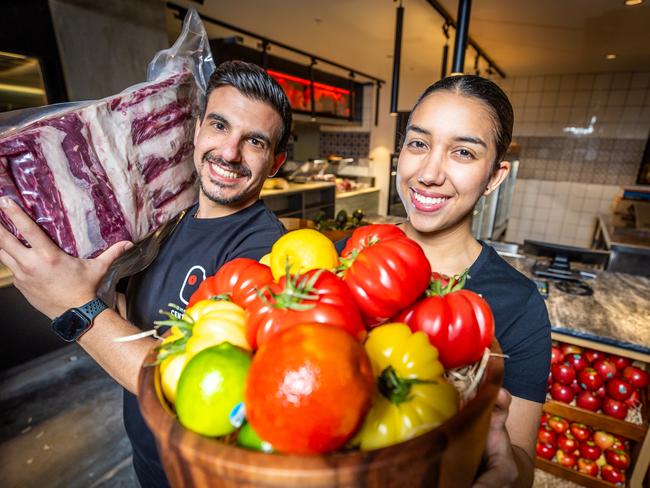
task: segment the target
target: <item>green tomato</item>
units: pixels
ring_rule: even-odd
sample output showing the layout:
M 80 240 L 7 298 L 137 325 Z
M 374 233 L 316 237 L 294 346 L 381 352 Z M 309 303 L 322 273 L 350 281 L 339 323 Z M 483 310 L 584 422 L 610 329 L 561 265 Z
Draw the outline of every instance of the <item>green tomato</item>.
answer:
M 237 444 L 248 449 L 270 453 L 274 452 L 273 446 L 266 441 L 262 440 L 249 423 L 245 423 L 239 431 L 237 439 Z
M 228 343 L 223 343 L 203 350 L 194 356 L 185 366 L 179 380 L 176 396 L 176 409 L 179 421 L 186 428 L 205 436 L 223 436 L 235 431 L 238 426 L 232 423 L 230 417 L 236 407 L 243 401 L 245 382 L 251 360 L 250 353 Z

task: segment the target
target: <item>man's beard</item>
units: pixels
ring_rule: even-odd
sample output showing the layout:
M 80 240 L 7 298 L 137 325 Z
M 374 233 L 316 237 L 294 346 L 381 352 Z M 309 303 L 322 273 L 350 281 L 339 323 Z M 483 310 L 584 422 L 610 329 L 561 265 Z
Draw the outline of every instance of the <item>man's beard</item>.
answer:
M 203 178 L 199 177 L 199 182 L 202 193 L 212 202 L 222 205 L 230 205 L 248 199 L 254 193 L 254 189 L 244 190 L 237 194 L 226 197 L 219 195 L 219 188 L 226 188 L 214 180 L 210 179 L 211 184 L 218 187 L 210 193 L 204 185 Z M 251 173 L 250 169 L 242 165 L 229 163 L 222 158 L 217 156 L 213 156 L 210 152 L 203 156 L 203 162 L 204 166 L 212 163 L 216 163 L 222 168 L 242 176 L 250 177 Z

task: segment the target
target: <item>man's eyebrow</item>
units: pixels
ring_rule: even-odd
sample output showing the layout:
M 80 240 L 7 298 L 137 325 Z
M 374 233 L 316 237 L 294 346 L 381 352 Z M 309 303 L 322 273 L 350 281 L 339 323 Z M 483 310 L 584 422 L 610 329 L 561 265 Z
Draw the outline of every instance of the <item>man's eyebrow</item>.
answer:
M 487 149 L 487 145 L 481 138 L 469 136 L 460 136 L 453 139 L 458 142 L 466 142 L 468 143 L 480 145 Z
M 420 134 L 427 135 L 431 135 L 431 132 L 421 127 L 416 125 L 411 124 L 406 127 L 406 132 L 412 131 Z
M 220 122 L 229 127 L 230 125 L 226 117 L 218 113 L 213 112 L 206 115 L 206 119 L 208 119 L 215 122 Z

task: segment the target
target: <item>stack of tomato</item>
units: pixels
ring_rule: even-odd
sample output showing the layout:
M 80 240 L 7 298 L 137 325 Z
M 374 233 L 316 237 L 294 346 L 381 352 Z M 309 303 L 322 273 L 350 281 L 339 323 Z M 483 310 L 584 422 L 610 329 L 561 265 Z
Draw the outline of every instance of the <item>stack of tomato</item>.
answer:
M 596 412 L 601 410 L 605 414 L 621 420 L 626 418 L 629 409 L 640 405 L 642 396 L 640 392 L 648 386 L 648 372 L 632 364 L 631 359 L 567 344 L 554 344 L 552 348 L 551 369 L 548 381 L 550 396 L 555 400 L 569 404 L 575 400 L 575 406 Z
M 259 450 L 303 454 L 323 453 L 354 445 L 366 450 L 388 446 L 428 432 L 459 410 L 458 391 L 443 378 L 444 371 L 478 362 L 492 341 L 495 327 L 489 307 L 478 295 L 463 289 L 464 277 L 450 279 L 433 273 L 421 247 L 393 225 L 372 225 L 356 229 L 339 258 L 332 242 L 315 230 L 303 229 L 283 235 L 261 261 L 239 258 L 229 262 L 199 286 L 180 320 L 170 313 L 158 325 L 172 328 L 160 347 L 158 357 L 163 391 L 184 426 L 205 436 L 236 435 L 239 445 Z
M 536 452 L 538 457 L 555 462 L 567 468 L 575 470 L 587 475 L 600 478 L 611 483 L 624 485 L 626 471 L 630 465 L 629 444 L 628 439 L 600 430 L 595 431 L 585 424 L 574 422 L 570 423 L 564 418 L 557 416 L 550 416 L 544 412 L 539 426 Z

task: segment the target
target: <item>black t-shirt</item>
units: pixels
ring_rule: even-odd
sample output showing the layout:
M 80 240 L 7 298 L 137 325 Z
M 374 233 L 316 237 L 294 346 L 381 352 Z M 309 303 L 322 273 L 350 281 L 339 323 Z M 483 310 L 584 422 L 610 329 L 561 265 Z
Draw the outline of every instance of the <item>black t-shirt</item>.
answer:
M 505 372 L 503 385 L 513 396 L 541 403 L 545 400 L 550 363 L 551 339 L 551 328 L 545 304 L 534 283 L 511 266 L 496 253 L 493 248 L 481 242 L 482 249 L 478 257 L 469 270 L 470 279 L 467 280 L 465 288 L 480 294 L 489 304 L 495 318 L 495 334 L 504 354 L 509 355 L 505 360 Z M 347 239 L 336 243 L 339 254 L 343 249 Z
M 482 249 L 480 255 L 470 268 L 466 288 L 481 295 L 489 304 L 495 318 L 495 333 L 504 354 L 510 356 L 505 359 L 505 373 L 503 386 L 514 396 L 544 404 L 550 366 L 551 344 L 551 327 L 544 301 L 533 282 L 511 266 L 488 245 L 482 243 Z
M 159 310 L 169 310 L 168 303 L 185 307 L 191 295 L 205 278 L 214 274 L 224 263 L 239 257 L 258 259 L 269 252 L 273 243 L 286 231 L 278 219 L 260 200 L 256 203 L 232 215 L 211 219 L 195 219 L 197 206 L 190 209 L 162 246 L 157 257 L 146 270 L 130 279 L 127 295 L 128 320 L 142 329 L 152 329 L 154 321 L 164 319 Z M 133 464 L 142 488 L 157 488 L 169 486 L 156 450 L 154 437 L 142 418 L 136 397 L 125 390 L 123 402 L 125 427 L 133 448 Z

